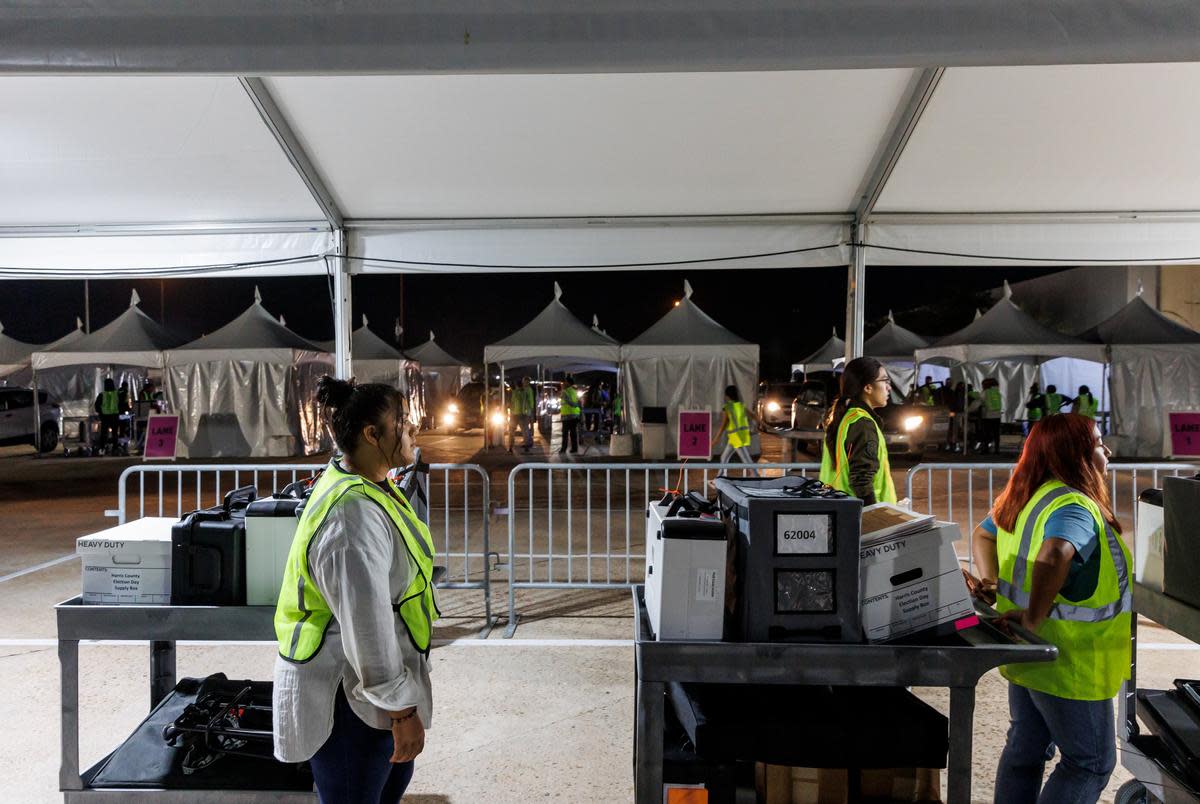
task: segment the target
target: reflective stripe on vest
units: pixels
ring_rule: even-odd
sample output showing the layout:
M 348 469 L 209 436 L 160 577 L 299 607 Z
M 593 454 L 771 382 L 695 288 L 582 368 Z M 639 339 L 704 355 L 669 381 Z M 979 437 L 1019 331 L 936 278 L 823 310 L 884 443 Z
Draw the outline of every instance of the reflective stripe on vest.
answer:
M 1030 570 L 1045 538 L 1044 526 L 1052 513 L 1066 505 L 1077 504 L 1088 510 L 1104 537 L 1103 549 L 1096 590 L 1086 601 L 1072 602 L 1057 594 L 1046 621 L 1038 628 L 1038 634 L 1059 647 L 1059 659 L 1056 663 L 1002 666 L 1002 675 L 1018 685 L 1072 700 L 1101 700 L 1113 697 L 1129 672 L 1132 599 L 1129 574 L 1130 554 L 1117 533 L 1104 519 L 1097 505 L 1088 497 L 1056 480 L 1042 485 L 1020 513 L 1016 528 L 1021 537 L 1001 529 L 996 537 L 1000 570 L 997 585 L 997 611 L 1028 607 L 1030 600 Z
M 119 401 L 118 392 L 114 391 L 104 391 L 101 395 L 101 415 L 116 415 L 119 411 Z
M 284 659 L 297 663 L 307 662 L 319 652 L 333 615 L 327 602 L 314 582 L 309 570 L 308 559 L 312 542 L 328 515 L 350 494 L 360 494 L 383 508 L 398 532 L 398 538 L 418 570 L 399 600 L 393 602 L 393 609 L 401 618 L 415 647 L 423 653 L 428 653 L 432 632 L 432 624 L 439 616 L 432 587 L 433 545 L 429 531 L 390 480 L 386 481 L 393 494 L 389 494 L 360 476 L 348 473 L 331 462 L 317 483 L 300 519 L 289 554 L 274 620 L 279 652 Z
M 876 502 L 897 503 L 897 498 L 890 470 L 890 462 L 883 433 L 873 416 L 863 408 L 851 407 L 846 412 L 838 428 L 836 439 L 836 455 L 830 455 L 826 440 L 822 438 L 822 457 L 819 478 L 822 482 L 844 492 L 853 495 L 849 480 L 849 462 L 845 446 L 847 436 L 850 425 L 861 419 L 869 419 L 876 429 L 878 441 L 878 455 L 879 467 L 873 479 L 872 484 Z
M 930 406 L 934 405 L 934 387 L 929 385 L 925 385 L 920 388 L 921 405 Z
M 581 412 L 579 404 L 578 392 L 573 386 L 564 390 L 560 407 L 560 412 L 562 416 L 579 416 Z
M 751 438 L 747 412 L 743 402 L 725 402 L 723 409 L 728 419 L 727 428 L 727 442 L 730 447 L 735 448 L 748 447 L 751 442 Z
M 992 387 L 985 390 L 985 403 L 989 411 L 994 412 L 998 412 L 1002 410 L 1003 406 L 1003 398 L 998 388 Z
M 534 408 L 533 388 L 520 388 L 515 389 L 512 395 L 512 409 L 514 414 L 519 416 L 533 414 Z

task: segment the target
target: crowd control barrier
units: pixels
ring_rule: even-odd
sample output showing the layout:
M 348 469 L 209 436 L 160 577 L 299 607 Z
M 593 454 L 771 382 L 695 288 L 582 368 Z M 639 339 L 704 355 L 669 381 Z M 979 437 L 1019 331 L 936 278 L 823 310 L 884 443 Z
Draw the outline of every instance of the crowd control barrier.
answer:
M 483 592 L 485 624 L 483 636 L 494 626 L 491 592 L 491 570 L 498 557 L 490 548 L 490 476 L 478 464 L 431 464 L 428 476 L 407 475 L 404 485 L 407 494 L 415 477 L 422 477 L 423 494 L 408 494 L 417 511 L 432 530 L 438 551 L 435 563 L 446 566 L 447 574 L 437 583 L 438 588 L 477 590 Z M 147 516 L 181 516 L 193 510 L 218 505 L 226 492 L 245 485 L 254 485 L 262 496 L 279 492 L 289 484 L 312 476 L 327 465 L 323 464 L 250 464 L 136 465 L 123 471 L 118 481 L 118 508 L 105 512 L 120 523 Z
M 709 481 L 724 473 L 739 476 L 755 472 L 765 476 L 779 476 L 789 472 L 816 476 L 819 463 L 759 463 L 755 464 L 673 463 L 586 464 L 522 463 L 509 472 L 507 487 L 508 546 L 506 559 L 509 593 L 508 625 L 504 636 L 512 637 L 519 621 L 516 597 L 517 589 L 563 590 L 568 589 L 626 589 L 645 580 L 646 506 L 669 490 L 682 492 L 697 491 L 710 497 Z

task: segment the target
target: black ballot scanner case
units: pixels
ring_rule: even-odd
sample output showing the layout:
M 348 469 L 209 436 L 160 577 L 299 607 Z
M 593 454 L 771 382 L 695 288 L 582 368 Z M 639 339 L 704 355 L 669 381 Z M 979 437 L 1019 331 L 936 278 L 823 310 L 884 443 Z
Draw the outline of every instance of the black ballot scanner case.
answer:
M 743 641 L 826 642 L 862 642 L 859 559 L 862 501 L 812 479 L 788 476 L 777 478 L 737 478 L 722 476 L 715 480 L 721 512 L 735 545 L 735 588 L 731 597 L 727 589 L 727 636 L 734 632 Z
M 171 605 L 246 605 L 246 532 L 245 519 L 247 506 L 258 496 L 254 486 L 246 486 L 227 493 L 220 506 L 194 511 L 184 516 L 172 529 L 172 574 Z
M 1165 477 L 1163 487 L 1164 542 L 1163 549 L 1163 592 L 1194 607 L 1200 607 L 1200 479 L 1193 477 Z

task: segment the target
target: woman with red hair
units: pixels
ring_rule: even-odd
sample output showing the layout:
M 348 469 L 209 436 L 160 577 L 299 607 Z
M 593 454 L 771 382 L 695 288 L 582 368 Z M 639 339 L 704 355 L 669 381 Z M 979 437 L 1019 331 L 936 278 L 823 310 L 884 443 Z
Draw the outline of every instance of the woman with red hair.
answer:
M 1130 671 L 1130 617 L 1129 552 L 1120 537 L 1105 481 L 1109 453 L 1093 421 L 1073 413 L 1045 418 L 1032 428 L 1014 472 L 989 515 L 975 532 L 974 557 L 982 579 L 973 586 L 994 591 L 1002 622 L 1015 622 L 1057 646 L 1058 658 L 1053 662 L 1002 666 L 1001 673 L 1008 681 L 1011 723 L 997 772 L 995 802 L 1020 804 L 1098 801 L 1116 763 L 1112 700 Z M 1043 769 L 1057 747 L 1061 760 L 1042 788 Z

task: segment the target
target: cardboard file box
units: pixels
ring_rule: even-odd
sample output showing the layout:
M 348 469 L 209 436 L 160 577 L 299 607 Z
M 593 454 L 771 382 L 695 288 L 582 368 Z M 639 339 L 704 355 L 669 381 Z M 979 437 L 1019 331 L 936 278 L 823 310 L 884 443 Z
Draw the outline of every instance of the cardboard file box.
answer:
M 938 522 L 932 529 L 862 545 L 860 549 L 863 627 L 869 642 L 880 642 L 895 639 L 920 631 L 940 627 L 968 627 L 978 622 L 953 546 L 960 537 L 960 530 L 956 524 Z
M 82 600 L 83 604 L 126 605 L 169 604 L 171 591 L 171 534 L 175 519 L 164 517 L 146 517 L 77 539 L 77 554 L 82 558 Z

